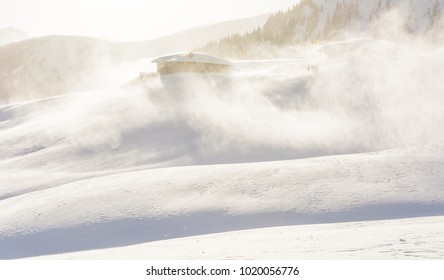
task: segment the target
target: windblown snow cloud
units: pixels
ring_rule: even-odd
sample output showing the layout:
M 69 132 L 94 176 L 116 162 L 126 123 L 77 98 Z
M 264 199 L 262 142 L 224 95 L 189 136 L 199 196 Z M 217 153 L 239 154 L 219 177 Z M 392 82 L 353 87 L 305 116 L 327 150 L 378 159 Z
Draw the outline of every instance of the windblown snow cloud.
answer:
M 146 254 L 146 247 L 142 243 L 193 235 L 202 240 L 201 234 L 283 225 L 362 221 L 358 224 L 345 224 L 346 228 L 369 225 L 368 220 L 422 217 L 443 214 L 443 133 L 444 115 L 443 78 L 444 46 L 432 37 L 420 38 L 391 29 L 386 36 L 379 35 L 378 40 L 359 34 L 343 36 L 342 41 L 313 46 L 301 46 L 275 50 L 290 57 L 270 60 L 237 61 L 231 73 L 184 73 L 139 79 L 135 73 L 131 75 L 135 80 L 112 89 L 63 95 L 0 106 L 0 208 L 1 232 L 0 258 L 15 258 L 135 245 Z M 391 232 L 376 246 L 369 246 L 368 240 L 359 240 L 357 257 L 378 252 L 375 256 L 395 258 L 441 257 L 443 252 L 433 247 L 437 238 L 427 238 L 443 223 L 438 219 L 409 219 L 400 233 L 398 223 L 386 220 L 378 231 Z M 164 254 L 177 241 L 162 242 L 158 256 L 178 256 L 176 252 Z M 124 68 L 104 76 L 116 76 L 115 83 L 123 78 Z M 311 232 L 298 227 L 296 231 L 313 240 Z M 329 253 L 340 256 L 344 248 L 339 247 Z M 312 246 L 328 248 L 315 239 Z M 332 236 L 332 240 L 345 233 L 342 229 Z M 305 241 L 292 239 L 296 248 Z M 392 12 L 388 17 L 396 22 L 398 15 Z M 407 233 L 419 230 L 419 234 L 413 237 Z M 250 162 L 298 159 L 278 162 Z M 258 46 L 259 53 L 269 49 Z M 243 231 L 242 237 L 253 235 Z M 98 254 L 108 255 L 108 249 Z M 182 165 L 187 167 L 160 168 Z M 311 158 L 337 154 L 345 155 Z
M 442 137 L 444 99 L 439 79 L 444 56 L 435 49 L 425 49 L 414 46 L 397 45 L 390 49 L 372 53 L 365 47 L 347 52 L 344 56 L 329 58 L 321 62 L 319 73 L 315 75 L 307 73 L 305 61 L 286 61 L 261 65 L 258 69 L 237 71 L 228 76 L 189 74 L 179 77 L 171 76 L 170 86 L 165 86 L 155 79 L 142 87 L 84 94 L 44 100 L 37 103 L 23 104 L 14 109 L 13 123 L 21 122 L 13 130 L 22 130 L 20 142 L 26 141 L 25 146 L 40 142 L 44 148 L 51 143 L 69 153 L 96 158 L 100 162 L 110 164 L 111 158 L 116 158 L 113 164 L 117 166 L 131 164 L 123 159 L 132 153 L 134 163 L 175 164 L 217 163 L 285 159 L 342 153 L 363 152 L 425 144 L 440 144 Z
M 357 35 L 351 40 L 326 45 L 318 51 L 321 46 L 309 46 L 307 52 L 318 56 L 319 73 L 307 72 L 307 65 L 314 63 L 312 58 L 294 59 L 254 62 L 239 62 L 231 74 L 174 74 L 162 79 L 155 78 L 135 86 L 54 98 L 2 107 L 2 141 L 8 149 L 2 156 L 19 165 L 32 166 L 39 164 L 70 165 L 68 157 L 87 158 L 88 164 L 75 168 L 97 169 L 145 164 L 152 165 L 170 165 L 241 162 L 288 159 L 336 154 L 363 152 L 422 145 L 440 145 L 443 139 L 444 113 L 444 87 L 440 80 L 444 75 L 444 46 L 399 32 L 401 40 L 395 42 L 370 39 Z M 396 21 L 396 13 L 388 15 L 391 21 Z

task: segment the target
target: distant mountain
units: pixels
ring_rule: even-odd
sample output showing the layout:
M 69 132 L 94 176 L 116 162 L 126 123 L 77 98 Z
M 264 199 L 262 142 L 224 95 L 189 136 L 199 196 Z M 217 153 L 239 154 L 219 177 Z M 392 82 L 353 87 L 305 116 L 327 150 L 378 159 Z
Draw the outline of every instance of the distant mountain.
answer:
M 327 40 L 342 39 L 345 33 L 356 33 L 393 40 L 405 34 L 416 35 L 425 34 L 432 31 L 431 36 L 435 39 L 444 39 L 444 34 L 438 34 L 444 28 L 443 17 L 444 0 L 342 0 L 302 0 L 290 9 L 271 15 L 264 25 L 246 34 L 234 33 L 217 42 L 211 42 L 199 50 L 210 52 L 221 55 L 240 56 L 254 49 L 259 45 L 270 45 L 278 47 Z
M 147 71 L 150 65 L 147 59 L 156 56 L 171 52 L 190 51 L 212 40 L 217 40 L 234 32 L 247 32 L 264 24 L 269 15 L 263 15 L 255 17 L 237 20 L 199 27 L 161 38 L 142 42 L 113 42 L 94 38 L 73 36 L 52 36 L 36 38 L 0 46 L 0 104 L 82 91 L 94 90 L 106 87 L 113 87 L 135 77 L 141 71 Z
M 216 41 L 224 37 L 234 33 L 244 34 L 252 31 L 261 26 L 263 26 L 271 14 L 264 14 L 259 16 L 235 20 L 192 28 L 178 33 L 163 37 L 148 41 L 136 43 L 122 43 L 122 45 L 134 47 L 137 49 L 136 53 L 142 53 L 146 56 L 156 56 L 167 53 L 173 52 L 190 51 L 199 47 L 201 47 L 211 41 Z
M 29 36 L 24 32 L 12 26 L 5 28 L 0 28 L 0 45 L 2 45 L 6 44 L 23 40 L 29 38 Z
M 0 103 L 7 103 L 11 101 L 17 101 L 63 94 L 78 91 L 91 90 L 106 84 L 107 68 L 111 68 L 114 62 L 119 61 L 119 52 L 111 42 L 92 38 L 80 37 L 51 36 L 31 39 L 0 46 Z

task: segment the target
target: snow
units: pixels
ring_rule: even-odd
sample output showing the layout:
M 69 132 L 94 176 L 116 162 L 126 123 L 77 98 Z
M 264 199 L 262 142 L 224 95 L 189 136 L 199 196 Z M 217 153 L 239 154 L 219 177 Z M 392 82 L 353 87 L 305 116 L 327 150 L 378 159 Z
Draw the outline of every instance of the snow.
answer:
M 159 249 L 157 256 L 143 246 L 151 246 L 149 242 L 187 236 L 196 236 L 185 240 L 180 246 L 186 246 L 200 238 L 212 240 L 219 237 L 198 237 L 203 234 L 233 231 L 274 226 L 394 219 L 440 215 L 444 210 L 443 170 L 444 160 L 432 150 L 430 155 L 417 156 L 417 151 L 403 151 L 337 156 L 275 162 L 179 167 L 134 171 L 116 171 L 109 175 L 98 175 L 88 179 L 75 179 L 70 182 L 14 196 L 0 201 L 2 226 L 1 230 L 2 238 L 1 258 L 24 257 L 124 246 L 141 243 L 140 247 L 135 247 L 141 258 L 164 258 Z M 368 236 L 374 236 L 373 232 L 382 231 L 380 238 L 372 241 L 377 242 L 389 238 L 394 242 L 400 239 L 421 239 L 420 233 L 426 234 L 424 242 L 442 242 L 438 234 L 431 241 L 429 236 L 438 229 L 442 230 L 442 218 L 435 218 L 439 225 L 428 227 L 427 219 L 416 219 L 370 223 L 326 225 L 288 229 L 287 237 L 275 242 L 279 249 L 291 237 L 307 238 L 314 230 L 326 232 L 328 240 L 334 240 L 346 232 L 351 233 L 361 226 Z M 324 238 L 318 237 L 320 250 L 312 257 L 341 258 L 344 254 L 321 254 L 323 246 L 331 246 Z M 236 237 L 252 234 L 252 238 L 261 238 L 258 230 L 232 234 Z M 273 230 L 266 229 L 264 240 L 272 233 L 285 231 L 281 227 Z M 179 250 L 168 254 L 173 258 L 182 258 L 184 253 Z M 377 252 L 363 249 L 364 255 L 350 255 L 362 258 Z M 276 252 L 276 257 L 284 257 L 289 250 Z M 44 175 L 60 182 L 56 174 L 48 173 Z M 94 253 L 99 258 L 108 255 L 108 251 Z M 434 253 L 422 257 L 439 255 L 439 247 L 435 247 Z M 230 234 L 222 235 L 222 240 L 231 240 Z M 266 258 L 271 255 L 258 253 L 257 258 Z M 175 246 L 167 242 L 152 245 L 162 244 L 166 247 Z M 421 229 L 417 227 L 418 222 L 426 221 Z M 124 248 L 121 258 L 129 257 Z M 409 230 L 416 232 L 417 236 L 408 235 Z M 378 257 L 390 258 L 390 254 L 382 254 Z M 372 246 L 356 242 L 356 246 Z M 210 258 L 218 258 L 222 255 L 209 255 Z M 212 250 L 208 240 L 205 246 Z M 291 253 L 284 258 L 295 257 Z M 77 258 L 84 258 L 80 253 Z
M 430 13 L 436 1 L 405 0 L 377 0 L 367 1 L 345 0 L 338 1 L 318 0 L 312 1 L 300 1 L 299 5 L 303 5 L 301 11 L 305 18 L 305 23 L 297 26 L 293 34 L 294 41 L 301 43 L 307 41 L 307 33 L 309 41 L 316 41 L 320 39 L 331 40 L 333 35 L 336 39 L 341 39 L 358 36 L 364 32 L 368 34 L 378 35 L 386 39 L 394 40 L 398 35 L 407 35 L 398 31 L 408 26 L 411 33 L 418 34 L 423 34 L 427 32 L 431 24 L 430 17 Z M 353 22 L 349 22 L 347 28 L 339 30 L 335 30 L 325 38 L 325 28 L 329 18 L 331 21 L 335 14 L 344 12 L 341 7 L 345 6 L 357 6 L 357 14 Z M 308 23 L 313 19 L 315 9 L 317 9 L 315 27 Z M 444 6 L 444 0 L 437 1 L 443 8 Z M 403 41 L 409 40 L 408 36 Z M 378 20 L 374 21 L 376 16 Z
M 211 40 L 217 40 L 236 32 L 242 34 L 251 31 L 260 26 L 265 22 L 269 15 L 265 14 L 256 17 L 246 18 L 197 27 L 174 34 L 152 40 L 139 42 L 112 42 L 95 38 L 72 36 L 53 36 L 34 38 L 27 40 L 28 36 L 15 28 L 0 28 L 0 75 L 2 79 L 0 85 L 0 104 L 4 105 L 9 102 L 16 102 L 58 95 L 90 90 L 98 90 L 116 87 L 133 79 L 141 72 L 154 71 L 155 67 L 150 62 L 150 58 L 168 53 L 188 51 L 201 47 Z
M 317 74 L 307 72 L 307 60 L 241 61 L 230 74 L 172 74 L 183 83 L 183 87 L 169 87 L 158 77 L 110 90 L 79 93 L 0 106 L 0 258 L 123 259 L 181 259 L 298 258 L 349 259 L 442 258 L 444 253 L 443 224 L 444 220 L 444 153 L 442 128 L 444 121 L 442 87 L 441 83 L 443 55 L 441 48 L 403 46 L 396 52 L 371 54 L 356 50 L 339 57 L 323 59 Z
M 4 28 L 0 28 L 0 46 L 3 45 L 12 43 L 27 39 L 29 37 L 27 34 L 20 30 L 12 26 L 11 26 Z
M 197 53 L 191 52 L 189 53 L 178 53 L 160 57 L 156 58 L 151 62 L 155 63 L 176 62 L 200 63 L 203 63 L 223 65 L 229 65 L 233 64 L 229 61 L 218 57 L 203 53 Z
M 444 221 L 442 217 L 429 217 L 395 220 L 294 226 L 268 228 L 239 231 L 153 242 L 113 249 L 96 250 L 35 258 L 38 259 L 124 259 L 128 260 L 137 259 L 200 259 L 235 260 L 250 259 L 279 260 L 286 259 L 325 260 L 338 259 L 342 260 L 365 259 L 443 259 L 444 244 L 441 238 L 444 227 Z M 346 237 L 348 242 L 339 242 Z

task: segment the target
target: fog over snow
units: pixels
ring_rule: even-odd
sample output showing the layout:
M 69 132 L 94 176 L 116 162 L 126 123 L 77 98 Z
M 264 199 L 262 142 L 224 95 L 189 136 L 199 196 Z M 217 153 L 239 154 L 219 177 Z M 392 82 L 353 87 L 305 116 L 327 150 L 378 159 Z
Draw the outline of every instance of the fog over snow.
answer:
M 116 41 L 137 41 L 153 39 L 172 34 L 189 28 L 260 15 L 275 12 L 297 3 L 299 0 L 263 0 L 259 1 L 249 0 L 238 1 L 234 0 L 215 0 L 211 1 L 199 0 L 165 0 L 156 2 L 141 0 L 124 1 L 120 0 L 42 0 L 38 1 L 26 0 L 1 0 L 0 5 L 0 28 L 12 25 L 33 36 L 63 35 L 96 37 Z
M 354 34 L 344 41 L 321 45 L 306 45 L 298 49 L 280 50 L 287 58 L 252 61 L 235 61 L 230 73 L 184 73 L 133 81 L 112 89 L 71 94 L 0 105 L 0 258 L 123 259 L 188 259 L 292 258 L 311 259 L 369 258 L 386 259 L 403 258 L 440 259 L 444 258 L 444 146 L 444 84 L 444 48 L 442 44 L 419 38 L 396 41 L 372 40 L 365 34 Z M 308 65 L 316 65 L 319 71 L 308 71 Z

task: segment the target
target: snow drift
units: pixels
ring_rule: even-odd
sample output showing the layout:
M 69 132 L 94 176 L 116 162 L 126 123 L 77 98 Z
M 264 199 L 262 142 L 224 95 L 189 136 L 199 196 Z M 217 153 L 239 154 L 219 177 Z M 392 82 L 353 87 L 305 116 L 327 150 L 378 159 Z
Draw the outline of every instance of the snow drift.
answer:
M 327 56 L 320 62 L 318 74 L 307 72 L 307 58 L 256 63 L 239 62 L 232 74 L 181 74 L 162 81 L 157 78 L 109 90 L 68 95 L 0 106 L 0 258 L 8 259 L 125 246 L 179 237 L 274 226 L 439 216 L 444 214 L 442 129 L 444 120 L 442 86 L 444 54 L 441 47 L 413 43 L 384 48 L 363 45 L 336 56 Z M 416 219 L 404 221 L 414 230 Z M 436 251 L 419 257 L 436 257 Z M 442 218 L 430 219 L 440 224 Z M 429 237 L 432 231 L 424 229 Z

